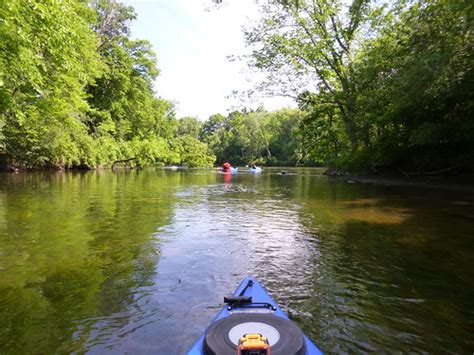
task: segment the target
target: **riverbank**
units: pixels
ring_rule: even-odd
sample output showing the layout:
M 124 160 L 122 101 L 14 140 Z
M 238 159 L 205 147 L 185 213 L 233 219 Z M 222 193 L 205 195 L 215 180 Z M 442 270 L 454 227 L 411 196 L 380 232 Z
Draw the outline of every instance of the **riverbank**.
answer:
M 328 178 L 351 183 L 358 183 L 379 185 L 388 186 L 410 186 L 432 188 L 440 188 L 449 190 L 474 192 L 474 175 L 469 174 L 459 175 L 415 176 L 408 176 L 394 173 L 368 174 L 359 175 L 339 172 L 336 172 L 326 167 L 264 167 L 264 172 L 271 172 L 284 175 L 307 174 L 318 176 L 323 176 Z
M 356 183 L 371 184 L 389 186 L 410 186 L 428 188 L 442 189 L 456 191 L 465 191 L 474 192 L 474 176 L 470 175 L 460 176 L 417 177 L 410 177 L 387 175 L 380 175 L 348 176 L 325 175 L 327 177 L 345 181 L 349 183 Z

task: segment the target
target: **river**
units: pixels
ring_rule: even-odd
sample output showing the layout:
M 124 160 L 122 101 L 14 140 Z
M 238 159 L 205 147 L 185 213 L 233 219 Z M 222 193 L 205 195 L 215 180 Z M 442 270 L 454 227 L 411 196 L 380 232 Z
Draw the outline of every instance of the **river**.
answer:
M 474 349 L 474 193 L 419 186 L 391 186 L 345 181 L 319 176 L 311 169 L 295 169 L 284 175 L 268 169 L 262 174 L 241 173 L 231 177 L 204 170 L 175 171 L 153 170 L 115 172 L 55 173 L 51 172 L 0 174 L 0 353 L 86 353 L 181 354 L 192 344 L 222 305 L 222 296 L 231 292 L 245 275 L 254 274 L 289 315 L 324 352 L 389 352 L 473 353 Z

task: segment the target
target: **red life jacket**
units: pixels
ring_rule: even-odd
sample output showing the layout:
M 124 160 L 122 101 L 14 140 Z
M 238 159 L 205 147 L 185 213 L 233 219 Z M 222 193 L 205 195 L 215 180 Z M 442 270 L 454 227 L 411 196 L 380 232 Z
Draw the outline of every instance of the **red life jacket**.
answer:
M 223 164 L 223 169 L 227 171 L 228 170 L 230 170 L 231 166 L 231 164 L 227 162 Z

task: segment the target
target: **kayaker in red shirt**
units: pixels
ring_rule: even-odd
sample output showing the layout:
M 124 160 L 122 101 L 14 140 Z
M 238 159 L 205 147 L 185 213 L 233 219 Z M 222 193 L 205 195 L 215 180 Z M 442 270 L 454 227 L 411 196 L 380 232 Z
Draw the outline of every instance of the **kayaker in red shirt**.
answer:
M 222 169 L 223 169 L 224 172 L 229 172 L 231 169 L 231 165 L 230 163 L 226 161 L 223 165 Z

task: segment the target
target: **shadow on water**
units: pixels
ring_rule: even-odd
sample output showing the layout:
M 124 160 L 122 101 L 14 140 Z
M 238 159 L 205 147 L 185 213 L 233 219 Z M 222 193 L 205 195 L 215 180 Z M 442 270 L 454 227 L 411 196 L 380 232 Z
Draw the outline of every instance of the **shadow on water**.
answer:
M 79 174 L 48 173 L 8 175 L 0 176 L 1 211 L 0 242 L 0 317 L 2 321 L 0 332 L 0 352 L 44 353 L 80 351 L 94 336 L 94 326 L 101 317 L 110 317 L 114 320 L 108 326 L 110 330 L 137 317 L 147 318 L 147 311 L 135 307 L 132 313 L 129 307 L 145 294 L 153 292 L 155 269 L 159 256 L 159 240 L 155 232 L 159 226 L 168 223 L 173 203 L 173 189 L 179 176 L 172 176 L 156 181 L 156 174 L 131 172 L 114 174 L 83 173 Z
M 463 352 L 474 347 L 472 332 L 474 276 L 474 244 L 472 238 L 474 207 L 473 196 L 424 189 L 353 185 L 346 184 L 322 190 L 304 190 L 299 197 L 306 206 L 303 220 L 310 231 L 316 230 L 314 242 L 320 252 L 313 262 L 315 272 L 311 277 L 313 297 L 309 297 L 297 309 L 304 315 L 296 318 L 315 339 L 320 339 L 322 347 L 330 352 L 373 351 L 395 351 Z

